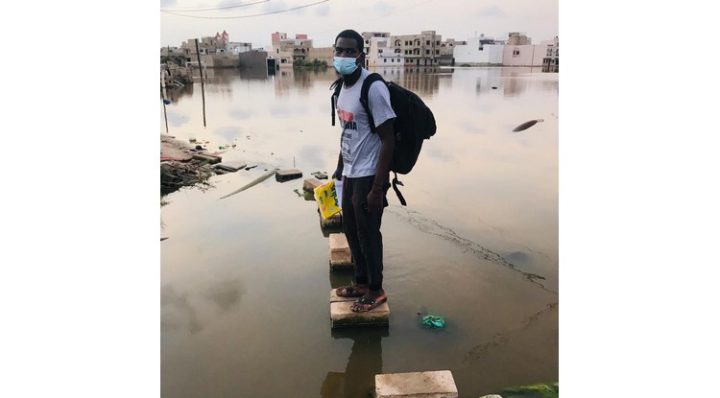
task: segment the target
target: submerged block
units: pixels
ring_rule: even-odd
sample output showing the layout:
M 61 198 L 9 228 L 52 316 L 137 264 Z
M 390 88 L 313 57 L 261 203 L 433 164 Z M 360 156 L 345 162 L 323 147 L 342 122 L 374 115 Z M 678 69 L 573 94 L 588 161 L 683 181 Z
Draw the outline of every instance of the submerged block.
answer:
M 415 372 L 410 373 L 380 374 L 375 376 L 375 392 L 376 398 L 403 398 L 407 397 L 420 398 L 458 398 L 458 392 L 452 374 L 448 369 L 441 371 Z
M 193 155 L 193 159 L 205 161 L 210 164 L 214 164 L 222 162 L 222 158 L 219 156 L 207 154 L 198 153 Z
M 281 182 L 288 181 L 294 179 L 301 178 L 302 176 L 302 171 L 301 171 L 297 169 L 288 169 L 284 170 L 280 170 L 275 173 L 276 181 Z
M 329 261 L 330 267 L 334 269 L 339 268 L 353 268 L 353 263 L 351 253 L 348 242 L 344 233 L 331 233 L 329 236 L 329 255 L 330 259 Z
M 322 185 L 322 182 L 315 178 L 308 178 L 310 179 L 305 179 L 303 185 L 303 190 L 307 192 L 314 192 L 314 189 L 319 186 Z
M 334 288 L 330 293 L 330 306 L 331 328 L 368 326 L 387 326 L 389 323 L 390 310 L 387 302 L 368 312 L 357 313 L 352 311 L 351 307 L 356 298 L 338 297 Z

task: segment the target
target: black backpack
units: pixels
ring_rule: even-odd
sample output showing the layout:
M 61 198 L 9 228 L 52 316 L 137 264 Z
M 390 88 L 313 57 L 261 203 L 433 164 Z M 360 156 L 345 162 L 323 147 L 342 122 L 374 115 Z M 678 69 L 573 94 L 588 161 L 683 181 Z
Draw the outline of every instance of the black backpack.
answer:
M 397 117 L 394 121 L 395 145 L 390 169 L 394 174 L 392 186 L 402 205 L 406 206 L 406 202 L 396 185 L 405 185 L 397 179 L 397 173 L 408 174 L 412 169 L 417 161 L 424 140 L 434 135 L 436 131 L 436 123 L 432 112 L 416 94 L 392 82 L 386 82 L 378 73 L 372 73 L 364 80 L 361 90 L 360 101 L 368 116 L 371 130 L 375 134 L 375 128 L 373 118 L 369 108 L 368 99 L 368 93 L 371 83 L 380 80 L 387 85 L 390 95 L 391 105 Z M 333 83 L 330 88 L 334 90 L 331 100 L 331 109 L 332 125 L 335 126 L 335 106 L 336 100 L 342 88 L 342 77 Z

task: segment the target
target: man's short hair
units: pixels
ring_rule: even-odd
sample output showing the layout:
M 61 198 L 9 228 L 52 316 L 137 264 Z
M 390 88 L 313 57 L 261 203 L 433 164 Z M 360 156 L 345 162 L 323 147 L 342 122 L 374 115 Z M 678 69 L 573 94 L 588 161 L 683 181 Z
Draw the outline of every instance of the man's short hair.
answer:
M 362 53 L 364 49 L 364 38 L 359 33 L 354 30 L 348 29 L 341 32 L 336 36 L 334 44 L 338 44 L 337 43 L 338 38 L 345 38 L 354 39 L 357 43 L 356 47 L 357 47 L 359 53 Z

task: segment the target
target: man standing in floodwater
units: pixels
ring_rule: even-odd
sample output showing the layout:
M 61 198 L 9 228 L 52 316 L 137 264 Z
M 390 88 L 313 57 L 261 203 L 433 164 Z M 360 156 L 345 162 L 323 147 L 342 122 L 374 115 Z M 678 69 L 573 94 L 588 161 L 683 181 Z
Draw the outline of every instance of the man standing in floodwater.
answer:
M 340 151 L 337 168 L 333 177 L 343 181 L 341 204 L 343 213 L 343 227 L 355 264 L 354 284 L 336 289 L 337 296 L 358 298 L 352 306 L 352 310 L 358 312 L 370 311 L 388 300 L 383 287 L 383 244 L 380 229 L 383 210 L 387 205 L 386 193 L 390 185 L 388 181 L 394 146 L 393 123 L 396 115 L 391 106 L 389 90 L 383 81 L 374 81 L 368 90 L 369 116 L 360 102 L 361 88 L 369 72 L 365 69 L 364 38 L 354 30 L 344 30 L 337 35 L 334 48 L 334 67 L 341 76 L 341 89 L 336 101 L 336 107 L 342 129 Z M 371 120 L 374 125 L 374 133 L 370 127 Z

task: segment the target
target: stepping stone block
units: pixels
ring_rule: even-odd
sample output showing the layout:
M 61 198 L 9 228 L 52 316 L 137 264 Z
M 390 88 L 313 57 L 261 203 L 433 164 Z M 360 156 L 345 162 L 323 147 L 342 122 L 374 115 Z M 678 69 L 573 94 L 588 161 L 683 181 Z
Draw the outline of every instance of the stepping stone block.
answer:
M 330 306 L 331 328 L 369 326 L 387 326 L 389 323 L 390 310 L 387 302 L 368 312 L 357 313 L 352 311 L 351 307 L 353 303 L 357 298 L 337 296 L 334 288 L 330 292 Z
M 329 264 L 332 269 L 345 268 L 352 268 L 354 265 L 352 259 L 351 253 L 347 239 L 344 233 L 331 233 L 329 236 L 329 258 L 330 256 Z
M 280 170 L 275 173 L 276 181 L 281 182 L 283 182 L 299 178 L 303 177 L 302 176 L 302 171 L 301 171 L 297 169 L 288 169 L 284 170 Z
M 441 371 L 415 372 L 410 373 L 380 374 L 375 376 L 375 390 L 376 398 L 456 398 L 458 397 L 458 392 L 452 374 L 448 369 Z
M 193 159 L 205 161 L 209 163 L 209 164 L 213 164 L 220 163 L 223 159 L 219 156 L 212 155 L 206 154 L 193 154 Z
M 221 169 L 225 171 L 231 172 L 235 172 L 246 167 L 246 163 L 242 162 L 223 162 L 213 166 L 217 169 Z
M 310 179 L 305 179 L 303 185 L 303 190 L 307 192 L 313 193 L 315 188 L 323 184 L 322 183 L 322 182 L 315 178 L 308 178 Z
M 321 223 L 321 229 L 342 229 L 342 212 L 340 212 L 326 220 L 319 214 L 320 219 Z M 319 208 L 317 212 L 319 213 Z

